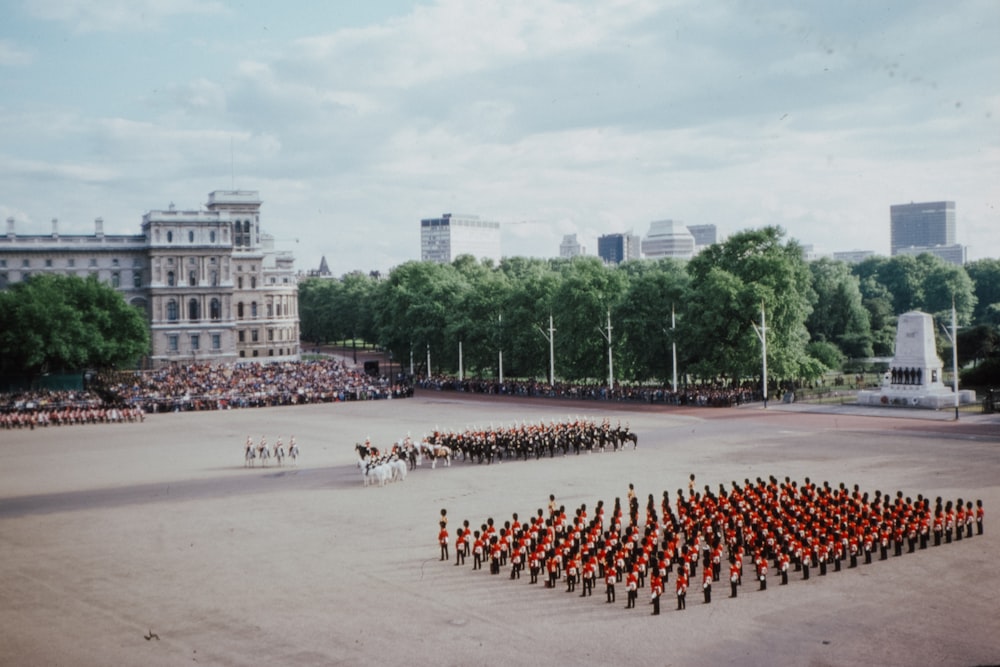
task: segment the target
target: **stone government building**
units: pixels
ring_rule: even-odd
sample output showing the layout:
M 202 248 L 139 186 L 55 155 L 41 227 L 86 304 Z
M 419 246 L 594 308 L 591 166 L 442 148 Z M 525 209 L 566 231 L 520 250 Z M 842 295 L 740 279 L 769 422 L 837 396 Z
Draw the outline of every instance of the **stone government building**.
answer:
M 49 235 L 17 235 L 14 218 L 7 218 L 6 236 L 0 237 L 0 290 L 37 273 L 56 273 L 85 277 L 93 274 L 122 293 L 126 301 L 146 313 L 151 333 L 151 349 L 147 365 L 155 368 L 174 363 L 228 363 L 244 361 L 286 361 L 299 359 L 299 326 L 296 278 L 292 253 L 274 250 L 274 237 L 260 232 L 260 201 L 258 191 L 221 190 L 210 193 L 203 210 L 153 210 L 143 215 L 140 235 L 104 235 L 102 218 L 96 218 L 94 235 L 60 235 L 56 218 Z

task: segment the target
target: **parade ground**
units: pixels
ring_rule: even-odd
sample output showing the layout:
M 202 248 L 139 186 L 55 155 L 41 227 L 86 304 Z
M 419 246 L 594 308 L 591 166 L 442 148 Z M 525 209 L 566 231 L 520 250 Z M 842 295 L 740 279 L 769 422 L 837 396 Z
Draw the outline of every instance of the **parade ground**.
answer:
M 777 405 L 694 409 L 486 397 L 420 390 L 412 399 L 148 415 L 145 422 L 0 432 L 0 665 L 546 665 L 657 665 L 964 666 L 1000 664 L 1000 419 L 965 415 L 957 422 L 937 413 L 832 410 L 813 412 Z M 986 534 L 820 576 L 792 573 L 786 587 L 773 574 L 766 592 L 748 575 L 736 599 L 729 599 L 726 581 L 718 582 L 710 605 L 693 584 L 684 611 L 675 611 L 671 575 L 659 617 L 650 615 L 648 588 L 640 591 L 638 608 L 627 610 L 621 584 L 617 604 L 606 603 L 602 584 L 587 598 L 553 589 L 480 570 L 439 560 L 438 517 L 446 508 L 451 536 L 466 518 L 473 525 L 533 516 L 553 495 L 568 509 L 624 500 L 631 482 L 644 508 L 648 496 L 685 489 L 692 473 L 700 489 L 771 476 L 860 487 L 863 492 L 984 501 Z M 639 436 L 638 449 L 488 465 L 464 463 L 412 470 L 403 482 L 364 489 L 353 444 L 369 439 L 380 448 L 409 434 L 554 420 L 606 418 L 629 425 Z M 248 436 L 273 442 L 294 435 L 302 451 L 298 466 L 245 468 L 242 448 Z

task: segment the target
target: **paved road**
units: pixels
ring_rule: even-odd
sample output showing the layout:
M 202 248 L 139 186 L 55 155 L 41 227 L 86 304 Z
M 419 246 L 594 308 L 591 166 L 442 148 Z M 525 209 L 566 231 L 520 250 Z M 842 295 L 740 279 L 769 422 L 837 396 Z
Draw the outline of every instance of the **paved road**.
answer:
M 710 410 L 486 398 L 424 391 L 411 400 L 189 414 L 153 415 L 143 424 L 0 433 L 0 664 L 103 665 L 517 664 L 838 665 L 971 665 L 1000 663 L 995 567 L 998 539 L 989 520 L 1000 506 L 1000 425 L 983 417 L 946 421 L 830 410 L 803 412 L 799 406 Z M 748 585 L 736 601 L 719 594 L 710 606 L 690 594 L 688 610 L 651 617 L 642 603 L 636 611 L 537 587 L 438 562 L 435 540 L 438 511 L 444 506 L 455 523 L 531 515 L 553 492 L 564 505 L 611 503 L 633 482 L 641 498 L 685 487 L 689 473 L 711 486 L 770 474 L 861 485 L 864 490 L 984 499 L 988 523 L 986 536 L 849 571 L 758 592 Z M 430 430 L 579 416 L 628 421 L 641 438 L 637 451 L 414 471 L 403 484 L 362 489 L 352 445 L 368 436 L 377 444 Z M 294 432 L 304 454 L 298 469 L 243 469 L 242 444 L 248 434 L 286 438 Z M 161 639 L 144 639 L 151 628 Z

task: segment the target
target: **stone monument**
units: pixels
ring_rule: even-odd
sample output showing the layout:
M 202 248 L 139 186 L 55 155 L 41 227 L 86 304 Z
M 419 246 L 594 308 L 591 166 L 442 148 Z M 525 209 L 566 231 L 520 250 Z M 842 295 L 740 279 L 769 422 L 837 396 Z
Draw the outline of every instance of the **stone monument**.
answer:
M 858 392 L 858 404 L 935 409 L 955 406 L 955 395 L 951 387 L 942 383 L 943 365 L 936 352 L 933 318 L 927 313 L 913 311 L 899 315 L 894 354 L 889 369 L 885 375 L 880 390 Z M 959 404 L 975 402 L 975 392 L 970 390 L 959 390 Z

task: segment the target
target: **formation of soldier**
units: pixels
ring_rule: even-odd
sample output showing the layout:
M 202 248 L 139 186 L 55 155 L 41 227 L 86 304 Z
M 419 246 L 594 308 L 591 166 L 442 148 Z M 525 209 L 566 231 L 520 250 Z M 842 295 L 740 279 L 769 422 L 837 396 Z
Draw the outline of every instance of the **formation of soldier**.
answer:
M 750 481 L 696 491 L 692 474 L 687 494 L 678 488 L 673 504 L 665 490 L 659 502 L 650 493 L 643 512 L 631 483 L 624 507 L 619 498 L 607 509 L 601 499 L 590 511 L 585 503 L 569 512 L 550 495 L 547 511 L 541 508 L 522 523 L 517 512 L 500 526 L 490 517 L 476 529 L 465 520 L 455 534 L 455 567 L 471 557 L 473 571 L 488 565 L 491 574 L 498 575 L 507 567 L 512 581 L 527 571 L 531 585 L 542 579 L 545 588 L 557 588 L 564 581 L 566 591 L 587 598 L 603 582 L 606 603 L 616 603 L 618 584 L 625 585 L 626 609 L 634 608 L 640 589 L 647 588 L 653 616 L 660 613 L 660 599 L 673 577 L 678 610 L 685 609 L 689 582 L 700 583 L 705 605 L 711 603 L 712 584 L 728 578 L 731 599 L 737 597 L 747 571 L 764 591 L 771 571 L 786 585 L 792 572 L 807 580 L 814 567 L 820 576 L 880 560 L 983 535 L 985 511 L 981 500 L 932 501 L 923 497 L 861 492 L 857 486 L 814 484 L 807 477 L 801 484 L 788 478 Z M 439 540 L 442 561 L 448 559 L 447 511 L 441 509 Z
M 620 449 L 630 443 L 635 449 L 638 440 L 627 423 L 613 425 L 607 417 L 602 421 L 578 418 L 574 420 L 542 422 L 535 424 L 524 423 L 508 427 L 473 428 L 462 431 L 436 431 L 425 439 L 425 444 L 432 448 L 447 447 L 453 459 L 489 464 L 506 460 L 551 458 L 558 454 L 564 456 L 569 454 Z

